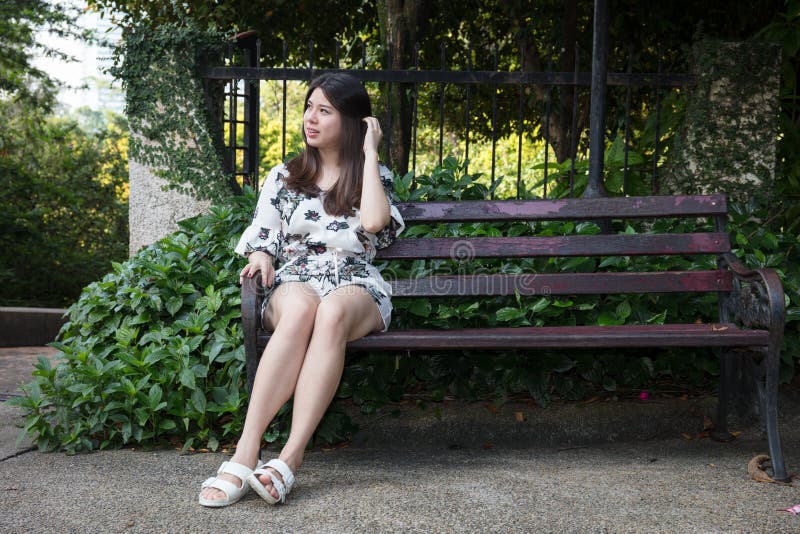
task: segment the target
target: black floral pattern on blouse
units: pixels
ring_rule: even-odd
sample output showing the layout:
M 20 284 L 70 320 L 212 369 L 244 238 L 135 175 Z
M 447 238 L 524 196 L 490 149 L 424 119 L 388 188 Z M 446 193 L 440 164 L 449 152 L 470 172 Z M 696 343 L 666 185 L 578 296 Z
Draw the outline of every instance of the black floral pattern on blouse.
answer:
M 314 254 L 322 254 L 327 251 L 327 247 L 326 243 L 309 241 L 306 244 L 308 252 Z
M 313 210 L 309 210 L 304 214 L 305 216 L 305 220 L 316 222 L 320 220 L 321 216 L 317 211 Z
M 345 221 L 334 220 L 326 226 L 326 230 L 337 231 L 350 228 L 349 224 Z
M 376 249 L 382 249 L 388 247 L 396 240 L 398 231 L 402 225 L 393 217 L 391 217 L 389 223 L 381 230 L 376 235 Z M 384 190 L 391 206 L 394 204 L 394 184 L 392 174 L 382 175 L 380 177 Z
M 279 211 L 282 220 L 288 224 L 289 223 L 294 212 L 300 203 L 304 200 L 305 196 L 292 191 L 286 187 L 280 187 L 275 197 L 270 200 L 271 204 Z

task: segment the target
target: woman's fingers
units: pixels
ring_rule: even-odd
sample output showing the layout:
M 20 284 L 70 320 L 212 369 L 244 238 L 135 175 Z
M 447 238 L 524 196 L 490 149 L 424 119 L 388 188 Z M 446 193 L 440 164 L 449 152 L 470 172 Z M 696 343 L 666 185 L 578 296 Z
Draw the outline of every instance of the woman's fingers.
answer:
M 271 287 L 273 283 L 275 274 L 274 269 L 271 264 L 267 263 L 261 270 L 262 276 L 262 282 L 263 286 L 267 287 Z
M 240 273 L 239 277 L 239 281 L 240 285 L 242 283 L 245 276 L 251 277 L 250 272 L 251 265 L 248 263 L 242 270 Z
M 364 146 L 365 150 L 371 149 L 376 151 L 382 137 L 382 133 L 378 119 L 374 117 L 364 117 L 363 121 L 367 126 L 367 130 L 364 141 Z

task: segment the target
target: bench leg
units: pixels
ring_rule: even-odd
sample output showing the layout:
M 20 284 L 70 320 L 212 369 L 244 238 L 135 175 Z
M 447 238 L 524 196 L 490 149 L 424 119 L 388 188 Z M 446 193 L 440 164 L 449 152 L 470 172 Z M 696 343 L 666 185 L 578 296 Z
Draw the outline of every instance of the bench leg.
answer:
M 714 439 L 720 441 L 730 441 L 732 438 L 728 430 L 728 421 L 729 409 L 736 384 L 738 361 L 734 359 L 734 355 L 724 350 L 720 354 L 720 370 L 717 411 L 714 426 Z
M 764 361 L 765 367 L 763 390 L 759 391 L 761 400 L 762 416 L 766 429 L 774 480 L 791 483 L 791 477 L 786 473 L 778 427 L 778 413 L 777 406 L 778 400 L 780 353 L 776 347 L 770 347 L 767 351 Z M 760 390 L 762 385 L 759 380 Z
M 742 354 L 735 351 L 722 351 L 720 358 L 720 378 L 716 419 L 714 423 L 714 439 L 721 441 L 730 441 L 732 437 L 728 429 L 728 417 L 731 406 L 735 405 L 740 417 L 749 419 L 756 411 L 759 416 L 759 426 L 767 436 L 774 480 L 788 482 L 792 480 L 786 471 L 778 427 L 778 414 L 777 410 L 779 378 L 779 352 L 767 349 L 762 357 L 757 354 Z M 760 363 L 755 360 L 760 359 Z

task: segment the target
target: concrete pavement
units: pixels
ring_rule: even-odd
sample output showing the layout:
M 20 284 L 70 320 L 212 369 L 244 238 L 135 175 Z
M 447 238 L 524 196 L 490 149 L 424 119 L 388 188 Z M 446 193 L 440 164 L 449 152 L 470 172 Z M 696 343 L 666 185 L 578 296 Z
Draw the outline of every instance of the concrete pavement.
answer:
M 734 443 L 722 444 L 697 436 L 714 399 L 653 399 L 647 402 L 629 401 L 554 404 L 544 410 L 526 403 L 509 404 L 494 412 L 482 404 L 443 402 L 423 412 L 412 406 L 399 406 L 401 417 L 358 418 L 362 429 L 347 447 L 309 452 L 286 505 L 270 508 L 253 493 L 229 508 L 207 509 L 196 504 L 199 486 L 227 456 L 221 453 L 185 454 L 172 450 L 119 450 L 72 456 L 39 453 L 24 442 L 16 447 L 18 410 L 0 402 L 0 532 L 626 532 L 800 532 L 800 517 L 775 510 L 800 503 L 800 487 L 756 483 L 747 476 L 746 463 L 755 455 L 767 451 L 756 427 L 746 427 Z M 794 473 L 800 463 L 800 387 L 785 387 L 781 401 L 781 428 L 787 466 Z

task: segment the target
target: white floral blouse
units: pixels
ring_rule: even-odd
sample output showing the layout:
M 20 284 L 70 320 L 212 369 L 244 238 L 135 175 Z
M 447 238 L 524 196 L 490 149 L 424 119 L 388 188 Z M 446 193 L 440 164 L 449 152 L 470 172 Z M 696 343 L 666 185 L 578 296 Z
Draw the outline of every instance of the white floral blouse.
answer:
M 391 219 L 388 225 L 376 234 L 367 231 L 361 226 L 358 208 L 351 216 L 331 216 L 323 209 L 322 196 L 311 196 L 285 188 L 285 178 L 289 172 L 282 163 L 272 169 L 264 182 L 252 222 L 244 232 L 235 248 L 237 254 L 246 255 L 255 251 L 263 251 L 277 258 L 281 264 L 277 271 L 272 290 L 281 284 L 290 281 L 304 282 L 314 288 L 321 298 L 336 288 L 347 285 L 362 285 L 376 302 L 388 328 L 391 312 L 391 289 L 372 262 L 378 249 L 388 247 L 404 228 L 404 222 L 393 201 L 393 174 L 387 167 L 379 165 L 380 177 L 390 205 Z

